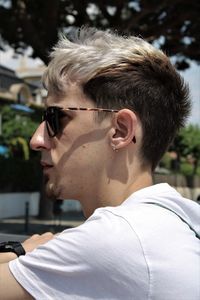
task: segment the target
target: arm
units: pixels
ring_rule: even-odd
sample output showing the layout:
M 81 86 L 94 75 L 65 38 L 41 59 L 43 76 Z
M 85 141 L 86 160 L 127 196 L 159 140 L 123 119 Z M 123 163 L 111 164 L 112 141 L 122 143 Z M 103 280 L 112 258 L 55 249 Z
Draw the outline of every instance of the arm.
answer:
M 30 252 L 39 246 L 45 243 L 51 239 L 53 238 L 53 234 L 51 232 L 47 232 L 43 234 L 42 235 L 36 234 L 33 235 L 22 243 L 23 247 L 24 248 L 26 253 L 29 252 Z M 17 258 L 17 256 L 15 253 L 11 252 L 6 252 L 8 253 L 0 253 L 0 264 L 8 262 Z
M 11 252 L 6 252 L 8 253 L 0 253 L 0 265 L 4 263 L 6 263 L 17 258 L 17 255 L 15 253 Z
M 0 287 L 1 295 L 2 299 L 7 300 L 26 300 L 33 299 L 29 293 L 16 281 L 9 269 L 8 264 L 9 263 L 5 263 L 0 265 Z
M 32 299 L 32 298 L 28 292 L 18 283 L 12 274 L 9 269 L 8 262 L 12 260 L 17 258 L 17 255 L 14 253 L 8 252 L 10 253 L 0 253 L 0 287 L 1 295 L 2 299 L 7 300 L 20 300 L 27 299 L 25 300 Z M 52 239 L 54 234 L 50 233 L 44 233 L 46 234 L 38 235 L 34 235 L 32 236 L 22 243 L 24 248 L 26 252 L 30 252 L 34 249 Z

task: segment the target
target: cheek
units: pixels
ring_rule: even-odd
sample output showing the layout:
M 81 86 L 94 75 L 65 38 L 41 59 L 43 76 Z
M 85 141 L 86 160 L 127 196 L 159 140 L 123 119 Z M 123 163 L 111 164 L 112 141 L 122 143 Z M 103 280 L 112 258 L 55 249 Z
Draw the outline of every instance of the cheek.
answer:
M 71 149 L 72 140 L 65 135 L 62 135 L 62 138 L 55 140 L 53 145 L 51 148 L 51 155 L 53 164 L 57 166 L 59 164 L 61 168 L 62 166 L 62 164 L 66 162 L 68 155 L 69 157 L 70 147 Z
M 101 170 L 104 166 L 106 162 L 108 147 L 106 140 L 100 139 L 102 140 L 97 140 L 95 136 L 91 138 L 89 142 L 85 135 L 80 135 L 76 138 L 72 131 L 71 134 L 64 133 L 59 140 L 56 141 L 56 145 L 52 150 L 52 158 L 53 162 L 56 167 L 58 176 L 60 177 L 60 171 L 65 178 L 69 176 L 69 174 L 82 172 L 86 172 L 85 177 L 90 171 L 97 170 Z
M 80 158 L 79 162 L 82 168 L 83 172 L 85 172 L 85 177 L 87 173 L 91 173 L 92 172 L 94 176 L 97 176 L 99 174 L 96 172 L 100 172 L 104 167 L 106 163 L 106 152 L 105 145 L 102 145 L 104 144 L 99 142 L 97 143 L 92 143 L 84 145 L 81 147 L 81 151 Z
M 90 146 L 84 145 L 83 145 L 73 149 L 64 149 L 59 153 L 57 153 L 56 158 L 57 161 L 56 166 L 56 172 L 58 177 L 63 181 L 64 178 L 69 180 L 75 180 L 73 179 L 84 175 L 85 176 L 89 173 L 95 164 L 94 156 L 91 150 Z

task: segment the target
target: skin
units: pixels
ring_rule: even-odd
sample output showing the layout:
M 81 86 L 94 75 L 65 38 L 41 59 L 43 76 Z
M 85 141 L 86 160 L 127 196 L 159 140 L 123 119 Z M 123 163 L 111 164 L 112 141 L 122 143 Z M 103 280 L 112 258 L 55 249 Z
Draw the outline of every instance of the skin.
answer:
M 0 283 L 1 299 L 4 300 L 8 300 L 12 299 L 19 300 L 27 299 L 25 300 L 33 299 L 30 294 L 26 292 L 26 291 L 16 280 L 11 273 L 8 266 L 8 262 L 17 258 L 17 255 L 14 253 L 0 253 Z M 49 232 L 48 232 L 41 235 L 37 234 L 34 235 L 29 238 L 23 243 L 22 244 L 26 252 L 30 252 L 39 246 L 45 243 L 53 238 L 53 234 Z
M 96 208 L 106 206 L 115 206 L 119 205 L 131 194 L 139 189 L 152 185 L 152 180 L 151 167 L 147 165 L 141 164 L 140 150 L 142 135 L 142 131 L 140 122 L 135 113 L 127 109 L 122 109 L 117 113 L 113 113 L 101 122 L 97 122 L 94 117 L 97 112 L 85 111 L 70 111 L 62 120 L 62 132 L 54 138 L 49 138 L 44 121 L 40 124 L 33 136 L 30 143 L 32 150 L 41 151 L 41 166 L 42 164 L 46 185 L 46 191 L 49 197 L 64 199 L 76 199 L 80 201 L 84 213 L 87 218 L 93 213 Z M 11 253 L 1 255 L 0 262 L 5 262 L 0 264 L 0 288 L 3 299 L 32 299 L 30 295 L 20 286 L 10 272 L 8 265 L 8 261 L 16 258 L 15 254 Z M 48 95 L 46 102 L 46 106 L 74 107 L 95 107 L 94 103 L 89 99 L 84 96 L 80 88 L 75 84 L 70 84 L 64 97 L 60 97 L 53 95 Z M 24 246 L 26 251 L 30 251 L 54 237 L 49 234 L 38 236 L 25 241 Z M 135 135 L 137 143 L 135 144 L 131 141 Z

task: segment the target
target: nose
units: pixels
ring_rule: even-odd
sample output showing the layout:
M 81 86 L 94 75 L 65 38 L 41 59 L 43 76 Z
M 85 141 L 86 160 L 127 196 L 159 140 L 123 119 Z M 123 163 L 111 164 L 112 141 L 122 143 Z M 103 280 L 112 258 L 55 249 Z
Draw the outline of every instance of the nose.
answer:
M 31 149 L 37 151 L 41 151 L 45 149 L 48 150 L 50 149 L 50 141 L 48 133 L 46 127 L 44 120 L 38 127 L 32 137 L 30 141 L 30 145 Z

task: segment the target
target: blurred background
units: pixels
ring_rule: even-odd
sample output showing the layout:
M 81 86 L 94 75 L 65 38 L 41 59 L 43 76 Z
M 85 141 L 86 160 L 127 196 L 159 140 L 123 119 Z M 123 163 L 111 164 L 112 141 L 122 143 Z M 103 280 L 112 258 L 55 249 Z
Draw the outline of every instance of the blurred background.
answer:
M 30 138 L 40 121 L 43 108 L 43 103 L 46 93 L 41 84 L 41 76 L 48 62 L 48 55 L 50 50 L 57 41 L 59 34 L 68 34 L 76 28 L 85 25 L 106 29 L 111 28 L 127 34 L 134 34 L 143 38 L 163 50 L 170 56 L 173 63 L 185 79 L 189 83 L 193 105 L 191 115 L 186 126 L 175 139 L 173 144 L 163 158 L 154 175 L 154 183 L 167 181 L 186 197 L 200 202 L 200 60 L 200 2 L 196 0 L 117 0 L 98 0 L 72 0 L 0 0 L 0 233 L 30 234 L 36 232 L 43 232 L 47 230 L 56 231 L 81 224 L 84 220 L 79 202 L 72 200 L 64 201 L 60 200 L 50 201 L 44 193 L 42 175 L 39 163 L 39 155 L 29 149 Z

